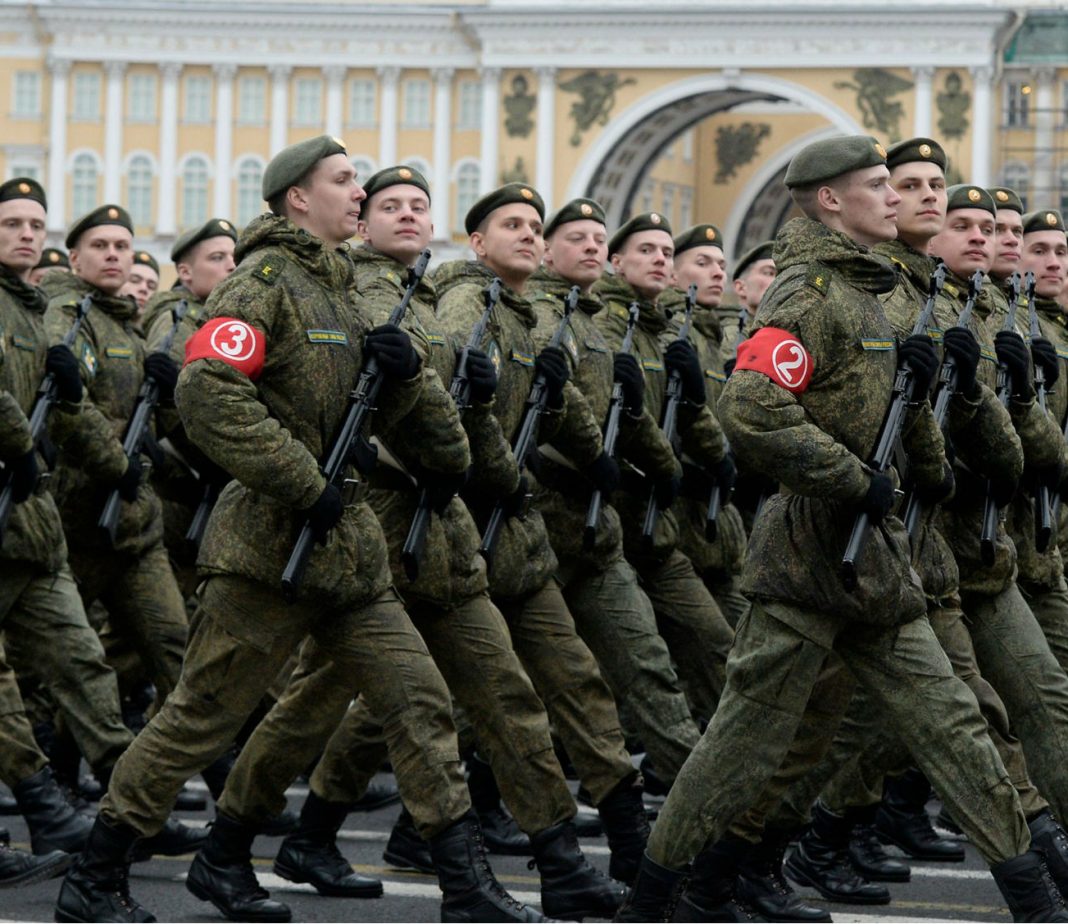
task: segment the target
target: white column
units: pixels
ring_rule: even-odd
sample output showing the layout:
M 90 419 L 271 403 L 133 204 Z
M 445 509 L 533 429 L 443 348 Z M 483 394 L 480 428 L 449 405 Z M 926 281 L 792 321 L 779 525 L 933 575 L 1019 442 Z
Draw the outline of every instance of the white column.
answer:
M 286 146 L 288 127 L 288 99 L 289 81 L 292 68 L 287 65 L 274 65 L 268 68 L 271 79 L 270 155 L 274 156 Z
M 1054 84 L 1055 71 L 1054 67 L 1041 67 L 1035 71 L 1035 123 L 1033 175 L 1032 185 L 1034 200 L 1032 207 L 1041 207 L 1055 204 L 1055 184 L 1053 164 L 1055 137 Z
M 342 114 L 343 88 L 344 80 L 347 70 L 343 65 L 323 67 L 326 84 L 326 109 L 325 130 L 328 135 L 339 137 L 343 136 L 343 118 Z
M 483 68 L 481 72 L 482 84 L 481 139 L 480 156 L 481 165 L 480 182 L 480 195 L 487 193 L 497 187 L 499 172 L 499 128 L 500 122 L 499 103 L 501 70 L 497 68 Z
M 107 62 L 104 68 L 107 76 L 106 93 L 104 164 L 104 201 L 109 202 L 119 202 L 121 198 L 121 164 L 123 129 L 123 83 L 127 64 L 123 62 Z
M 553 210 L 554 175 L 555 121 L 555 79 L 556 69 L 551 67 L 539 67 L 534 70 L 538 79 L 537 102 L 536 148 L 536 161 L 535 184 L 544 201 L 547 214 Z
M 394 66 L 379 67 L 376 72 L 379 79 L 380 98 L 379 103 L 380 108 L 379 131 L 380 143 L 378 168 L 382 169 L 394 165 L 397 160 L 397 141 L 398 103 L 397 90 L 401 68 Z
M 451 199 L 450 176 L 451 154 L 451 107 L 453 68 L 438 68 L 431 71 L 435 86 L 433 153 L 432 202 L 432 218 L 437 239 L 446 240 L 450 238 L 450 207 Z
M 65 228 L 66 161 L 67 155 L 67 110 L 69 61 L 50 59 L 51 85 L 48 186 L 47 194 L 49 203 L 48 220 L 48 230 L 60 231 Z
M 972 67 L 973 83 L 972 133 L 971 172 L 968 181 L 979 186 L 988 186 L 991 182 L 990 174 L 993 115 L 991 109 L 993 68 L 989 66 Z
M 176 173 L 177 151 L 178 81 L 182 68 L 181 64 L 168 62 L 160 66 L 162 78 L 160 121 L 159 179 L 156 235 L 174 235 L 177 229 L 176 218 Z
M 932 82 L 935 68 L 928 66 L 911 68 L 914 80 L 915 105 L 913 135 L 923 137 L 930 137 L 932 129 Z
M 213 214 L 217 217 L 229 218 L 231 214 L 231 165 L 233 154 L 233 84 L 237 66 L 233 64 L 220 64 L 213 67 L 216 86 L 215 125 L 215 169 Z

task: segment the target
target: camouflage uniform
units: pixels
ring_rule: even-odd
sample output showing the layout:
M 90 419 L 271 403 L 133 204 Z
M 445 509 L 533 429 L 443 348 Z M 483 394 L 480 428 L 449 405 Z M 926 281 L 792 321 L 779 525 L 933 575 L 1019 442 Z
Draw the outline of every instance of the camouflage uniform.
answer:
M 876 297 L 893 286 L 892 269 L 845 236 L 809 219 L 794 219 L 781 230 L 774 253 L 779 274 L 765 296 L 757 325 L 789 330 L 809 352 L 814 373 L 806 391 L 795 395 L 757 371 L 735 371 L 720 401 L 721 418 L 733 448 L 746 465 L 781 477 L 781 493 L 768 501 L 752 535 L 742 585 L 755 602 L 740 626 L 728 665 L 728 682 L 719 709 L 670 793 L 648 844 L 652 860 L 676 869 L 725 832 L 732 819 L 752 805 L 786 756 L 829 653 L 833 650 L 871 691 L 977 848 L 991 862 L 1016 857 L 1028 847 L 1029 835 L 1017 798 L 968 689 L 954 674 L 926 619 L 922 587 L 910 564 L 907 537 L 899 520 L 890 516 L 871 531 L 858 565 L 858 585 L 852 593 L 843 588 L 839 572 L 842 552 L 871 476 L 864 463 L 883 419 L 897 363 L 895 350 L 878 348 L 895 335 Z M 905 443 L 915 475 L 928 484 L 942 479 L 942 442 L 926 402 L 906 420 Z M 829 722 L 812 750 L 816 758 L 829 745 L 835 723 Z
M 319 464 L 345 413 L 345 401 L 362 365 L 360 344 L 370 325 L 352 302 L 352 261 L 284 218 L 265 214 L 248 225 L 237 247 L 238 269 L 211 293 L 209 312 L 245 323 L 242 344 L 264 340 L 263 370 L 255 382 L 227 362 L 210 358 L 187 365 L 179 379 L 178 403 L 189 438 L 235 477 L 221 494 L 206 531 L 198 562 L 204 584 L 180 685 L 118 763 L 100 814 L 148 835 L 159 828 L 182 782 L 223 753 L 288 656 L 308 633 L 345 670 L 347 689 L 359 688 L 382 718 L 399 786 L 425 837 L 443 830 L 469 809 L 445 685 L 390 585 L 385 538 L 369 506 L 360 500 L 347 507 L 323 546 L 313 548 L 297 600 L 289 605 L 281 599 L 278 583 L 304 518 L 300 511 L 314 504 L 325 488 Z M 373 424 L 380 431 L 423 423 L 413 411 L 422 386 L 422 373 L 407 381 L 386 379 Z

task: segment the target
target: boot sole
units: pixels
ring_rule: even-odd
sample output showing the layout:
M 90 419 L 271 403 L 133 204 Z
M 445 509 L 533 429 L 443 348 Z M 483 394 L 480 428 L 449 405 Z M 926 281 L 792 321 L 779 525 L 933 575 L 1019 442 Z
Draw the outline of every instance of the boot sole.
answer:
M 198 899 L 212 904 L 227 920 L 238 922 L 280 922 L 284 924 L 292 920 L 292 914 L 289 910 L 284 914 L 261 914 L 244 912 L 237 916 L 229 911 L 206 890 L 194 881 L 186 878 L 186 888 Z
M 12 887 L 34 883 L 57 877 L 66 872 L 76 859 L 74 854 L 65 854 L 47 863 L 26 871 L 16 876 L 0 882 L 0 890 Z
M 384 888 L 380 882 L 373 886 L 359 887 L 333 887 L 322 885 L 276 860 L 273 866 L 273 871 L 282 878 L 295 883 L 307 883 L 312 885 L 320 895 L 331 897 L 356 898 L 380 898 L 384 893 Z
M 966 855 L 962 848 L 959 855 L 949 855 L 942 853 L 927 853 L 915 851 L 897 839 L 880 829 L 875 829 L 879 839 L 900 849 L 911 859 L 932 862 L 964 862 Z
M 845 897 L 826 890 L 805 874 L 796 872 L 788 863 L 784 867 L 785 874 L 797 884 L 815 889 L 825 900 L 848 904 L 869 905 L 881 905 L 890 904 L 891 896 L 874 898 L 856 897 Z
M 392 867 L 403 870 L 411 870 L 429 875 L 435 875 L 436 871 L 430 866 L 426 866 L 413 863 L 407 858 L 387 850 L 383 854 L 383 859 Z

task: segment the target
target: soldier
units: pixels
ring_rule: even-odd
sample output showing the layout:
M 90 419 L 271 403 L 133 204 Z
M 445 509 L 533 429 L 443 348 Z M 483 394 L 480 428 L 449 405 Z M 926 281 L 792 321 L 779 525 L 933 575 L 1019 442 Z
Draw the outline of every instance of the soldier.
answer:
M 732 272 L 732 287 L 741 305 L 737 320 L 737 337 L 728 339 L 736 346 L 742 335 L 749 328 L 764 294 L 777 274 L 773 255 L 774 241 L 764 241 L 750 249 L 739 258 Z
M 911 424 L 903 435 L 916 481 L 938 485 L 944 478 L 942 441 L 925 398 L 938 364 L 928 336 L 911 337 L 895 349 L 873 348 L 894 337 L 876 296 L 894 286 L 894 272 L 868 249 L 895 236 L 897 195 L 889 186 L 884 151 L 872 137 L 848 135 L 810 144 L 792 160 L 785 181 L 804 216 L 785 225 L 775 245 L 778 275 L 762 301 L 756 333 L 749 339 L 719 403 L 723 425 L 740 460 L 779 478 L 784 488 L 767 502 L 751 538 L 742 584 L 755 603 L 738 629 L 720 707 L 670 793 L 653 831 L 635 890 L 619 918 L 644 921 L 668 907 L 686 864 L 700 853 L 680 911 L 708 915 L 729 910 L 738 861 L 748 848 L 725 834 L 733 818 L 750 806 L 785 759 L 810 701 L 819 699 L 818 678 L 833 650 L 872 693 L 987 861 L 1015 916 L 1061 916 L 1060 897 L 1031 842 L 1018 801 L 968 688 L 955 677 L 925 618 L 922 588 L 909 562 L 908 540 L 899 520 L 891 516 L 895 479 L 866 466 L 899 364 L 910 372 Z M 848 592 L 839 577 L 842 554 L 858 511 L 874 522 L 859 559 L 856 588 Z M 829 744 L 834 721 L 810 747 L 818 754 Z
M 65 252 L 56 248 L 44 248 L 37 266 L 32 270 L 27 278 L 28 285 L 39 286 L 42 279 L 50 270 L 69 273 L 70 269 L 69 258 Z
M 132 297 L 137 305 L 137 311 L 135 315 L 135 326 L 141 328 L 144 315 L 149 300 L 158 290 L 160 274 L 158 263 L 154 257 L 146 251 L 134 251 L 133 262 L 126 282 L 119 294 Z
M 345 412 L 345 398 L 359 375 L 365 353 L 374 355 L 385 378 L 374 417 L 376 430 L 436 425 L 419 416 L 424 370 L 407 334 L 389 324 L 371 328 L 351 297 L 352 267 L 343 243 L 356 232 L 363 195 L 343 144 L 325 134 L 285 148 L 264 172 L 263 193 L 271 210 L 248 225 L 235 252 L 240 267 L 212 292 L 212 318 L 189 342 L 178 394 L 179 407 L 189 438 L 234 478 L 219 498 L 201 548 L 199 565 L 205 578 L 180 684 L 118 763 L 85 852 L 66 879 L 55 911 L 61 920 L 152 920 L 129 895 L 126 854 L 135 836 L 157 830 L 183 781 L 224 752 L 282 665 L 305 636 L 326 650 L 382 718 L 399 786 L 431 848 L 444 895 L 442 920 L 538 920 L 538 914 L 511 899 L 492 875 L 465 789 L 445 685 L 390 585 L 386 541 L 370 507 L 326 482 L 319 468 Z M 236 920 L 289 920 L 289 909 L 258 887 L 249 850 L 256 831 L 220 812 L 186 879 L 190 890 Z M 294 603 L 281 600 L 278 582 L 303 523 L 318 539 Z M 462 473 L 469 459 L 459 451 L 441 475 Z

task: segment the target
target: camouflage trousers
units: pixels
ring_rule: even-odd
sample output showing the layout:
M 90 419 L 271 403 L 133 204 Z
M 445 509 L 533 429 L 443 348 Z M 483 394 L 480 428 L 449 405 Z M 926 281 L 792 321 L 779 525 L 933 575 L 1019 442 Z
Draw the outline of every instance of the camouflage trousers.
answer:
M 751 605 L 748 599 L 741 592 L 739 588 L 739 576 L 735 574 L 727 574 L 723 572 L 706 571 L 702 577 L 728 624 L 732 629 L 736 629 L 740 621 L 749 610 Z
M 0 645 L 0 780 L 10 788 L 33 775 L 49 762 L 36 743 L 32 728 L 24 710 L 15 673 L 7 663 L 2 645 Z
M 144 836 L 160 830 L 183 783 L 224 753 L 291 653 L 308 634 L 342 669 L 348 696 L 360 689 L 382 720 L 399 788 L 423 832 L 433 835 L 467 812 L 471 804 L 464 784 L 446 687 L 426 647 L 392 590 L 358 608 L 337 610 L 310 603 L 285 604 L 275 588 L 227 574 L 210 578 L 202 588 L 181 679 L 164 704 L 119 760 L 99 812 L 111 821 L 125 823 Z
M 1021 581 L 1018 585 L 1025 600 L 1032 611 L 1047 640 L 1051 651 L 1063 669 L 1068 673 L 1068 585 L 1062 575 L 1056 588 L 1032 587 Z
M 789 758 L 795 763 L 806 711 L 819 704 L 820 682 L 831 648 L 857 680 L 870 690 L 876 703 L 941 794 L 953 816 L 989 863 L 1016 857 L 1029 847 L 1029 834 L 1019 800 L 987 731 L 973 695 L 954 672 L 926 617 L 895 628 L 855 624 L 826 613 L 805 612 L 783 604 L 755 604 L 740 625 L 728 663 L 726 688 L 714 718 L 677 778 L 653 830 L 647 849 L 652 860 L 675 869 L 684 867 L 708 843 L 722 838 L 733 821 L 759 802 L 771 779 Z M 807 748 L 818 762 L 833 738 L 838 721 L 825 722 L 822 735 L 816 723 L 809 723 Z M 812 626 L 811 635 L 825 639 L 821 644 L 792 626 Z
M 522 829 L 532 835 L 574 815 L 575 805 L 552 747 L 545 710 L 515 655 L 503 617 L 485 594 L 472 597 L 448 611 L 417 602 L 407 608 L 455 699 L 477 733 L 479 752 L 492 764 L 503 797 Z M 233 817 L 253 824 L 275 815 L 284 805 L 284 790 L 326 745 L 310 782 L 312 791 L 331 802 L 350 803 L 362 796 L 372 776 L 388 755 L 383 727 L 363 695 L 349 708 L 355 692 L 348 671 L 312 639 L 303 645 L 298 667 L 286 691 L 250 737 L 231 772 L 218 808 Z M 415 818 L 427 816 L 404 797 Z M 416 794 L 418 800 L 433 794 Z

